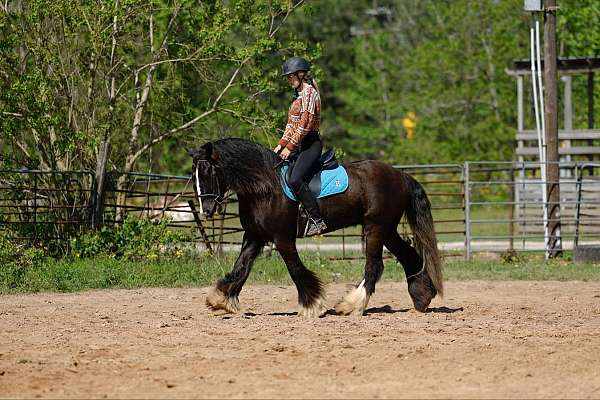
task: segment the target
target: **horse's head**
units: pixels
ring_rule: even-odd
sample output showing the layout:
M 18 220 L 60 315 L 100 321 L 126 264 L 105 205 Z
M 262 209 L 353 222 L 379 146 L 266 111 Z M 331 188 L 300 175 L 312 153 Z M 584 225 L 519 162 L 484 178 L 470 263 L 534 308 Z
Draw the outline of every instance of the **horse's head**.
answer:
M 188 154 L 192 157 L 192 175 L 195 190 L 199 204 L 201 216 L 212 217 L 216 211 L 221 213 L 221 207 L 227 187 L 225 183 L 218 163 L 219 159 L 219 153 L 210 142 L 195 150 L 188 150 Z

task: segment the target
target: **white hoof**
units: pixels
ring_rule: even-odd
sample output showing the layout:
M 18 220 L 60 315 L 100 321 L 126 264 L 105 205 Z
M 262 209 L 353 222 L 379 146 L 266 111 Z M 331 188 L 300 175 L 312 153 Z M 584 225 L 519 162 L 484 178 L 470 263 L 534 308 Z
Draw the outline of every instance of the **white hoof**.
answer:
M 317 298 L 312 305 L 307 307 L 301 305 L 298 312 L 298 316 L 310 318 L 317 318 L 323 316 L 327 312 L 327 308 L 325 304 L 325 299 L 321 297 Z
M 209 292 L 207 296 L 206 301 L 207 306 L 213 310 L 224 310 L 230 313 L 238 313 L 240 309 L 239 301 L 237 297 L 228 297 L 224 295 L 221 291 L 216 288 L 212 288 Z
M 340 302 L 336 304 L 335 309 L 336 313 L 340 315 L 363 315 L 369 300 L 369 296 L 367 295 L 366 290 L 364 286 L 365 281 L 363 280 L 358 287 L 349 292 Z

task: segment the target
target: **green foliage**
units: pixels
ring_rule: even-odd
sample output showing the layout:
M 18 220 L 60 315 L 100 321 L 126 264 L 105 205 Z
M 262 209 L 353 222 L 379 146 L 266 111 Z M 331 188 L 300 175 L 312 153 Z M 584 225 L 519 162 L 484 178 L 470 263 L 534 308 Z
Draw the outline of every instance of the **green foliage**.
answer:
M 123 224 L 116 227 L 104 227 L 97 231 L 79 236 L 71 241 L 72 255 L 77 258 L 88 258 L 103 256 L 133 260 L 140 259 L 154 260 L 162 256 L 168 256 L 181 257 L 184 253 L 181 243 L 190 239 L 189 235 L 177 231 L 169 230 L 167 225 L 169 221 L 165 219 L 158 221 L 135 217 L 130 215 L 126 219 Z
M 348 1 L 322 0 L 313 4 L 310 16 L 297 13 L 287 28 L 311 44 L 320 43 L 323 51 L 317 65 L 327 74 L 323 76 L 323 136 L 328 143 L 341 147 L 352 158 L 375 158 L 402 164 L 461 162 L 465 160 L 509 160 L 513 157 L 516 122 L 516 94 L 514 78 L 504 73 L 513 60 L 529 57 L 529 21 L 521 0 L 492 1 L 442 0 L 371 1 L 363 0 Z M 597 0 L 560 0 L 558 13 L 559 21 L 558 34 L 561 56 L 584 56 L 597 54 L 600 12 Z M 417 113 L 417 125 L 414 140 L 406 140 L 402 120 L 409 111 Z M 574 83 L 575 104 L 585 104 L 585 84 Z M 585 116 L 583 112 L 578 112 L 575 121 L 581 127 Z M 596 80 L 597 105 L 600 98 L 600 80 Z
M 401 164 L 512 159 L 516 118 L 514 79 L 504 73 L 512 60 L 529 57 L 528 17 L 521 0 L 401 0 L 321 0 L 304 4 L 301 12 L 288 13 L 294 3 L 286 0 L 220 0 L 176 3 L 165 0 L 138 0 L 93 2 L 36 0 L 10 3 L 0 14 L 0 129 L 4 166 L 94 170 L 102 141 L 110 142 L 109 167 L 187 174 L 190 162 L 182 148 L 226 136 L 249 137 L 272 147 L 285 123 L 291 90 L 278 73 L 283 60 L 294 54 L 309 58 L 323 93 L 323 134 L 327 143 L 343 149 L 349 158 L 376 158 Z M 561 57 L 596 56 L 600 53 L 600 6 L 596 0 L 560 0 L 558 13 L 558 46 Z M 406 139 L 402 121 L 410 110 L 418 115 L 414 140 Z M 575 104 L 585 104 L 586 83 L 574 81 Z M 151 82 L 146 104 L 138 106 L 146 82 Z M 169 133 L 208 111 L 207 115 L 188 128 Z M 596 79 L 596 106 L 600 106 L 600 79 Z M 582 112 L 575 114 L 575 125 L 586 123 Z M 134 123 L 137 110 L 142 110 L 139 124 Z M 109 96 L 113 78 L 117 94 Z M 118 29 L 112 34 L 115 17 Z
M 350 20 L 337 26 L 341 31 L 331 36 L 331 27 L 323 27 L 314 37 L 323 40 L 325 68 L 336 72 L 328 75 L 324 120 L 324 135 L 343 146 L 350 156 L 376 158 L 403 164 L 462 161 L 466 159 L 510 159 L 514 132 L 514 81 L 503 72 L 513 58 L 519 58 L 527 32 L 521 12 L 522 4 L 517 1 L 497 2 L 435 1 L 378 2 L 379 10 L 370 2 L 356 2 L 353 15 L 348 17 L 330 1 L 318 2 L 323 14 L 334 10 Z M 402 120 L 410 110 L 417 114 L 417 126 L 414 141 L 405 138 Z M 327 53 L 336 55 L 336 59 L 327 59 Z
M 559 0 L 558 25 L 557 29 L 559 40 L 559 47 L 562 51 L 562 56 L 600 56 L 600 3 L 595 0 Z
M 575 57 L 580 56 L 600 57 L 600 2 L 593 0 L 560 0 L 558 3 L 560 8 L 557 14 L 557 44 L 560 57 Z M 587 107 L 587 74 L 573 76 L 573 105 L 580 105 L 581 111 L 574 110 L 574 127 L 588 127 L 587 113 L 584 111 Z M 595 115 L 600 114 L 600 80 L 597 73 L 594 85 L 595 99 Z M 595 128 L 599 127 L 596 122 Z
M 183 173 L 188 163 L 167 150 L 172 147 L 182 148 L 182 142 L 216 139 L 235 127 L 235 136 L 254 137 L 274 133 L 274 115 L 264 94 L 274 88 L 270 75 L 274 59 L 283 48 L 296 48 L 295 44 L 283 44 L 276 31 L 295 5 L 286 0 L 175 2 L 164 0 L 138 0 L 93 2 L 33 0 L 8 4 L 0 10 L 0 110 L 0 141 L 11 150 L 9 159 L 12 165 L 53 169 L 95 169 L 101 143 L 109 142 L 109 163 L 121 169 L 162 167 L 163 172 Z M 178 129 L 191 121 L 189 127 Z
M 44 249 L 36 247 L 18 246 L 4 231 L 0 231 L 0 286 L 4 288 L 11 289 L 17 288 L 22 285 L 24 277 L 32 270 L 42 265 L 45 260 Z

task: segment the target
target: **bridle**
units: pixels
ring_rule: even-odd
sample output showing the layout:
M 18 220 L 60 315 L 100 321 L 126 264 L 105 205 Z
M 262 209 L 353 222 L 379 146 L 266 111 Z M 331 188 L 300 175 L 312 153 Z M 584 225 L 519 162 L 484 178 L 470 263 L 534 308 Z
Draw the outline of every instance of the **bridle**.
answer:
M 220 193 L 220 182 L 217 175 L 216 170 L 216 166 L 207 160 L 197 160 L 194 175 L 196 186 L 197 195 L 200 208 L 200 214 L 204 214 L 202 202 L 203 197 L 213 198 L 216 204 L 220 206 L 224 203 L 225 199 Z M 216 193 L 209 193 L 203 194 L 201 192 L 198 169 L 199 169 L 198 164 L 201 162 L 205 162 L 209 164 L 211 172 L 211 188 L 214 190 L 216 186 Z

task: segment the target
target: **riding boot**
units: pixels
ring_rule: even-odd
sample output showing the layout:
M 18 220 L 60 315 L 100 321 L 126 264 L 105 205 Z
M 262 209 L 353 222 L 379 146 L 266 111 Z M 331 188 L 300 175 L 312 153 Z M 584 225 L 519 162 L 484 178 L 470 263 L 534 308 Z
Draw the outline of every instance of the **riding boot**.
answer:
M 311 236 L 319 234 L 326 230 L 327 226 L 321 216 L 317 200 L 310 190 L 307 184 L 303 182 L 296 194 L 297 197 L 308 214 L 308 221 L 305 236 Z

